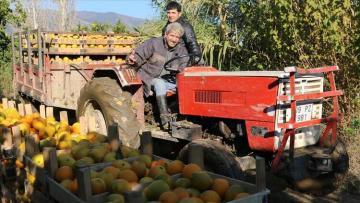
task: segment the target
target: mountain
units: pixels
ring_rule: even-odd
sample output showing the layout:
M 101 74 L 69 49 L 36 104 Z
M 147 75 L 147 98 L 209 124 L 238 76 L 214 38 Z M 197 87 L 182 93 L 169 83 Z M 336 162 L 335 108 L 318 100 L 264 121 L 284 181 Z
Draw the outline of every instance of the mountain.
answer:
M 77 11 L 76 14 L 75 21 L 74 25 L 88 25 L 94 22 L 104 23 L 108 24 L 113 25 L 119 20 L 126 25 L 129 30 L 133 30 L 133 28 L 141 25 L 146 22 L 146 19 L 138 18 L 124 15 L 112 12 L 100 13 L 102 12 L 81 11 Z M 58 16 L 54 10 L 43 10 L 38 14 L 47 17 L 44 21 L 45 25 L 40 29 L 46 31 L 55 31 L 58 29 L 58 25 L 55 23 L 53 23 L 58 21 Z M 6 33 L 11 33 L 19 30 L 10 25 L 8 25 L 6 29 Z
M 77 11 L 76 16 L 76 24 L 87 25 L 92 23 L 93 22 L 105 23 L 113 25 L 114 24 L 119 20 L 123 23 L 129 28 L 133 28 L 138 26 L 146 22 L 146 20 L 145 19 L 128 16 L 112 12 L 103 13 L 99 12 L 83 11 Z

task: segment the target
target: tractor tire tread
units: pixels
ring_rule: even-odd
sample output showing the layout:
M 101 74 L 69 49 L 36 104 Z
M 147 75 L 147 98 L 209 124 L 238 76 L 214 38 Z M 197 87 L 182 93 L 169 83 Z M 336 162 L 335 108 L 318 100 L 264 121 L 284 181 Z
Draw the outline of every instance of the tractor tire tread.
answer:
M 212 172 L 216 173 L 233 178 L 240 179 L 238 178 L 243 178 L 244 174 L 242 172 L 235 155 L 230 152 L 225 146 L 218 142 L 213 140 L 205 139 L 198 139 L 194 140 L 185 146 L 179 153 L 178 158 L 186 163 L 188 162 L 187 160 L 189 149 L 191 145 L 198 145 L 202 147 L 204 151 L 204 161 L 205 169 L 212 168 Z
M 132 108 L 131 97 L 131 93 L 122 90 L 116 80 L 105 77 L 99 77 L 101 78 L 96 78 L 90 81 L 82 88 L 78 102 L 77 114 L 78 118 L 83 115 L 85 110 L 85 106 L 89 100 L 95 100 L 99 104 L 108 126 L 114 123 L 118 123 L 118 128 L 120 139 L 124 145 L 134 148 L 138 148 L 140 144 L 139 129 L 140 131 L 140 124 L 137 120 L 134 112 Z

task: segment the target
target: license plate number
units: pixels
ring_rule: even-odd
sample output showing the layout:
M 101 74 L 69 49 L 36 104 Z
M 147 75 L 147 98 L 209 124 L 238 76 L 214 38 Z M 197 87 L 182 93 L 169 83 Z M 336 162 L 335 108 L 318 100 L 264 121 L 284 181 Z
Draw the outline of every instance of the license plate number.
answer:
M 296 122 L 301 122 L 311 120 L 312 114 L 312 112 L 313 104 L 306 104 L 304 105 L 300 105 L 296 107 Z

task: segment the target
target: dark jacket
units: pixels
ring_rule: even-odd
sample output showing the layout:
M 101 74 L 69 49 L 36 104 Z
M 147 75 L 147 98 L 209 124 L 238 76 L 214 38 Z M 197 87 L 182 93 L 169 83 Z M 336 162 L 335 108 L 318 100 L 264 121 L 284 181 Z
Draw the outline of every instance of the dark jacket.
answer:
M 184 30 L 184 34 L 182 38 L 185 45 L 189 53 L 189 54 L 193 54 L 199 57 L 201 57 L 201 50 L 197 42 L 196 36 L 194 31 L 192 25 L 190 24 L 182 18 L 180 17 L 176 22 L 180 23 L 183 26 Z M 162 31 L 162 35 L 164 36 L 166 28 L 166 27 L 169 23 L 168 21 L 167 23 L 163 29 Z
M 135 51 L 136 65 L 141 78 L 144 83 L 144 93 L 148 97 L 151 89 L 151 79 L 158 78 L 166 73 L 164 66 L 165 62 L 177 56 L 187 55 L 188 53 L 186 49 L 183 44 L 179 43 L 176 47 L 169 49 L 165 41 L 164 37 L 158 37 L 147 40 L 136 48 Z M 171 62 L 169 67 L 182 71 L 186 66 L 189 59 L 188 57 L 184 57 Z

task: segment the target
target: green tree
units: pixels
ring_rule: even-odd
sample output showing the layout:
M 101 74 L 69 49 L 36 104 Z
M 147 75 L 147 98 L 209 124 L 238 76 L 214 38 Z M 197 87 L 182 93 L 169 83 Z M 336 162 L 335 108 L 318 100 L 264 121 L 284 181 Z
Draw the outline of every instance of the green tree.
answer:
M 345 89 L 345 95 L 341 97 L 342 111 L 349 115 L 359 115 L 359 93 L 360 86 L 358 82 L 360 77 L 360 70 L 358 52 L 358 48 L 359 24 L 357 19 L 358 11 L 357 1 L 345 0 L 335 0 L 331 1 L 325 0 L 319 1 L 315 0 L 299 1 L 282 0 L 270 1 L 261 1 L 243 0 L 238 5 L 241 12 L 239 16 L 233 23 L 241 30 L 239 34 L 241 37 L 238 59 L 238 67 L 254 67 L 258 69 L 281 69 L 286 66 L 293 65 L 304 67 L 315 67 L 327 65 L 338 65 L 340 70 L 337 74 L 337 82 L 341 89 Z M 350 116 L 346 118 L 348 123 L 353 117 Z
M 85 25 L 81 25 L 80 22 L 76 27 L 74 31 L 76 32 L 85 31 L 89 31 L 89 27 Z
M 123 24 L 121 20 L 118 20 L 114 26 L 112 28 L 113 32 L 116 33 L 124 33 L 128 32 L 126 25 L 124 23 Z
M 0 0 L 0 74 L 0 95 L 8 95 L 11 91 L 12 77 L 11 56 L 11 37 L 6 33 L 6 29 L 11 25 L 15 28 L 19 26 L 25 19 L 25 14 L 23 10 L 19 1 L 11 0 Z
M 91 23 L 90 27 L 90 31 L 95 32 L 105 32 L 109 31 L 111 26 L 109 24 L 97 22 L 92 22 L 94 23 Z

